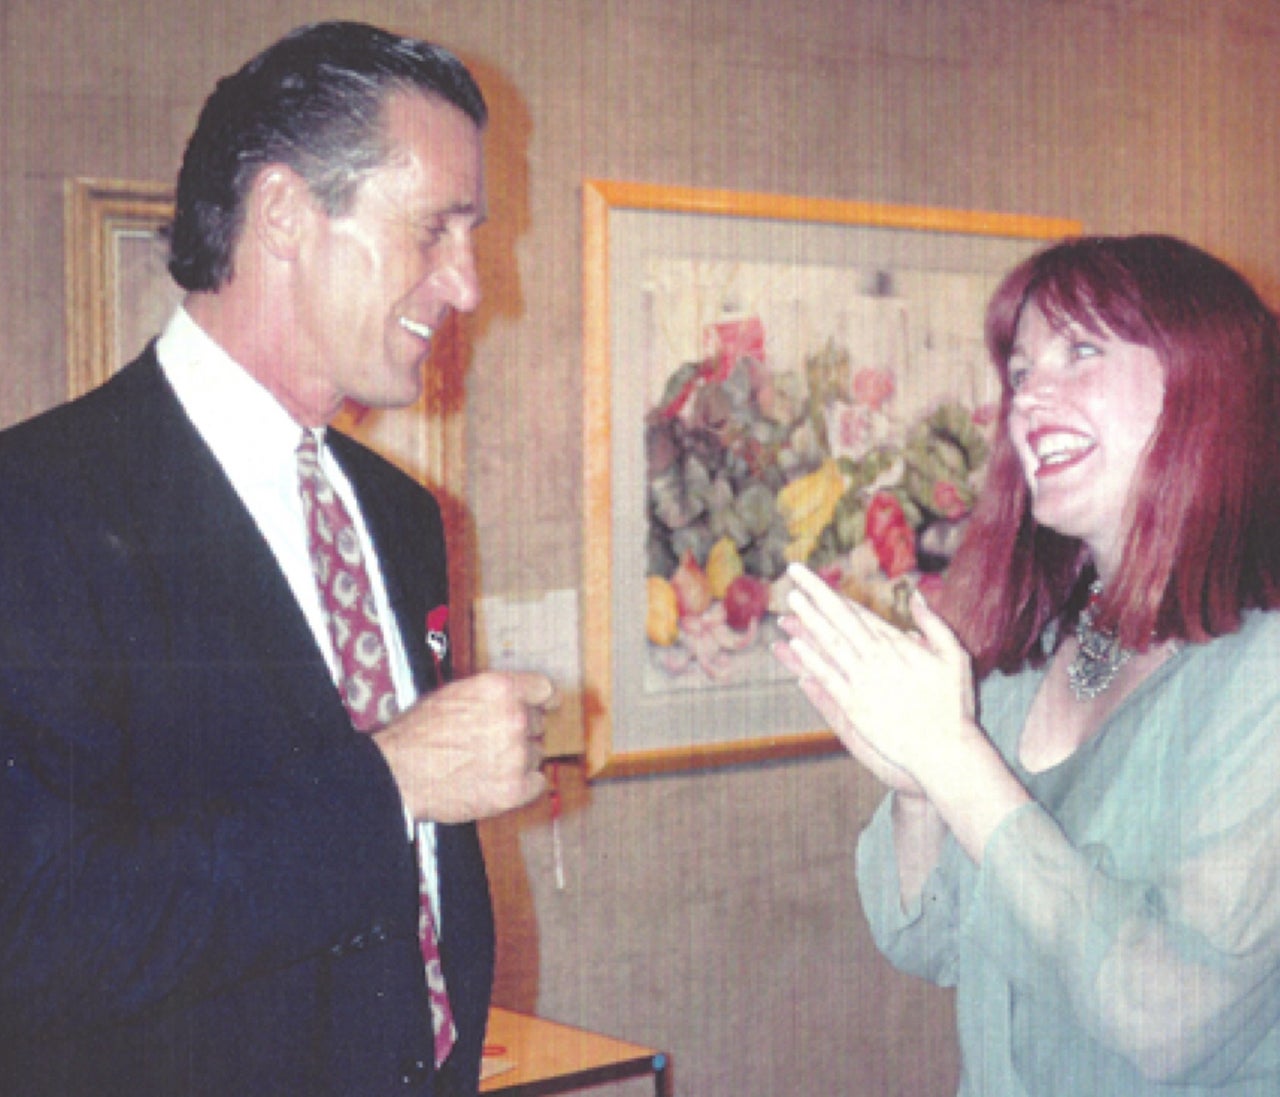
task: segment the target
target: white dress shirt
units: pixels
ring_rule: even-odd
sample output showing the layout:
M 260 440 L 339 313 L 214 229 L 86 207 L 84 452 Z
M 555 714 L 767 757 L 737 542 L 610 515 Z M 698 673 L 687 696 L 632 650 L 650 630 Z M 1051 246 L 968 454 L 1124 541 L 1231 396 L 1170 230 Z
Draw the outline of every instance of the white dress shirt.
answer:
M 156 351 L 165 376 L 198 433 L 208 445 L 273 552 L 337 684 L 341 671 L 325 618 L 309 552 L 306 523 L 299 489 L 296 453 L 303 429 L 262 385 L 231 358 L 180 306 L 158 340 Z M 384 581 L 358 501 L 348 479 L 324 443 L 324 428 L 314 432 L 319 443 L 322 469 L 349 512 L 361 542 L 389 656 L 393 684 L 402 711 L 418 698 L 397 623 L 390 609 Z M 418 825 L 418 849 L 438 925 L 440 921 L 433 827 L 429 824 Z

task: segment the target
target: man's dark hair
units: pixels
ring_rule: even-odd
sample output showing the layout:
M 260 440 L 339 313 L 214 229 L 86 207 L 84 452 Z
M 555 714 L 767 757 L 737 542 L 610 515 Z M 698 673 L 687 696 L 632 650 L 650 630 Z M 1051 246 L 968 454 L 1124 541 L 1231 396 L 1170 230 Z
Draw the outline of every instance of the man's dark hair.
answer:
M 383 108 L 390 96 L 407 91 L 438 98 L 457 107 L 482 129 L 488 114 L 482 94 L 468 70 L 453 54 L 438 46 L 355 22 L 326 22 L 298 28 L 259 54 L 236 73 L 221 80 L 205 104 L 187 147 L 178 177 L 175 218 L 170 233 L 170 273 L 188 291 L 218 290 L 232 273 L 232 255 L 243 224 L 245 198 L 259 170 L 267 164 L 284 164 L 298 173 L 330 217 L 347 212 L 360 179 L 384 163 L 388 152 Z

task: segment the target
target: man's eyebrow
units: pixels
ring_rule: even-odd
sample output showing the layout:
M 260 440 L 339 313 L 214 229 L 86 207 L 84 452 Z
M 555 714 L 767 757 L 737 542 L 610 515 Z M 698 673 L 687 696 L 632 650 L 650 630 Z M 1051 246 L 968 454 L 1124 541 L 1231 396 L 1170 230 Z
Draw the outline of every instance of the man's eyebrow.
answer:
M 442 219 L 449 219 L 461 217 L 473 219 L 474 224 L 478 225 L 483 223 L 487 220 L 488 212 L 486 207 L 470 202 L 463 201 L 439 208 L 427 209 L 412 215 L 415 220 L 426 222 Z
M 488 219 L 488 207 L 468 203 L 456 208 L 456 215 L 469 218 L 471 228 L 475 229 L 484 225 Z

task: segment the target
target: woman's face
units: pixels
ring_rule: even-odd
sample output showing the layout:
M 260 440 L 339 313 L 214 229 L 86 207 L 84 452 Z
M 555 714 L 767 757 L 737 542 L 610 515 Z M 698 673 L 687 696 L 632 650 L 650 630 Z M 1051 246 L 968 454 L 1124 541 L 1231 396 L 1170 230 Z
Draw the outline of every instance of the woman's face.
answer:
M 1129 490 L 1159 420 L 1164 400 L 1164 371 L 1153 349 L 1127 342 L 1109 333 L 1098 336 L 1072 321 L 1054 326 L 1037 306 L 1028 304 L 1020 318 L 1007 370 L 1014 393 L 1009 421 L 1010 434 L 1030 490 L 1034 519 L 1063 535 L 1084 540 L 1105 583 L 1115 573 L 1123 546 Z

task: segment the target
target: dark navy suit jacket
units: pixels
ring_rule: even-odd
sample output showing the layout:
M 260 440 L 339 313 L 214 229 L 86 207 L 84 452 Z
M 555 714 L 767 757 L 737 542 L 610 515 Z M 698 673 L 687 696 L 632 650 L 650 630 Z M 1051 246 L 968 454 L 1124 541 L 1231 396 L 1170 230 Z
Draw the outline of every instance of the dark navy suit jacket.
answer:
M 442 1074 L 432 1071 L 430 1015 L 417 943 L 417 873 L 397 790 L 378 749 L 350 725 L 314 639 L 265 540 L 171 391 L 150 350 L 94 393 L 0 434 L 0 1094 L 98 1097 L 443 1094 L 474 1093 L 492 979 L 494 922 L 475 827 L 438 827 L 444 961 L 460 1042 Z M 438 673 L 425 642 L 427 611 L 447 602 L 444 542 L 438 507 L 427 491 L 360 445 L 331 433 L 331 444 L 358 493 L 419 687 L 431 689 Z

